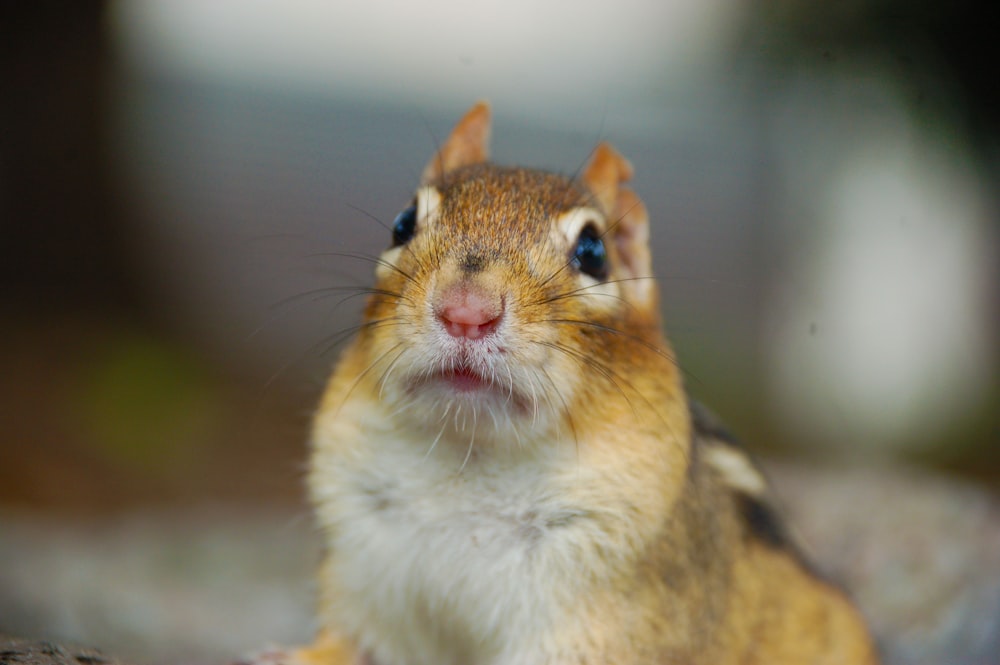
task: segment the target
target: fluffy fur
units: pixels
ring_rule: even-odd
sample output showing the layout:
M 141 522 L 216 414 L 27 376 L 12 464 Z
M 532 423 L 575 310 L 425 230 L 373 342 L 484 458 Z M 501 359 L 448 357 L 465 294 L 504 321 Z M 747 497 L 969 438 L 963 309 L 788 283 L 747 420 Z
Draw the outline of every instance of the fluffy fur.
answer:
M 322 634 L 315 647 L 286 654 L 285 659 L 315 665 L 364 662 L 370 665 L 729 664 L 875 663 L 876 658 L 863 622 L 842 592 L 811 572 L 781 527 L 760 474 L 709 415 L 689 402 L 659 322 L 657 294 L 650 267 L 646 210 L 636 195 L 623 186 L 633 168 L 607 144 L 599 147 L 579 180 L 527 169 L 488 164 L 489 108 L 479 103 L 468 113 L 424 171 L 412 237 L 384 253 L 361 331 L 336 368 L 316 417 L 309 485 L 328 551 L 320 576 Z M 481 340 L 451 335 L 442 324 L 442 304 L 472 294 L 482 310 L 501 312 Z M 579 234 L 589 225 L 599 234 L 607 254 L 608 276 L 601 280 L 581 272 L 572 259 Z

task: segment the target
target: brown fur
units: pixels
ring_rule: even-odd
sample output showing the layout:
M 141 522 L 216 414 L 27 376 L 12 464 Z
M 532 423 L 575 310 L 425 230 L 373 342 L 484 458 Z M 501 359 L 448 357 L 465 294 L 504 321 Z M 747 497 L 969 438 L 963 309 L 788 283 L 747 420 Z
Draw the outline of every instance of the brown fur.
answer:
M 550 479 L 560 502 L 580 508 L 536 526 L 529 512 L 514 534 L 546 541 L 578 528 L 599 535 L 582 539 L 567 567 L 555 568 L 568 581 L 552 590 L 558 612 L 541 612 L 538 635 L 529 627 L 510 632 L 540 645 L 527 659 L 537 663 L 705 664 L 722 665 L 872 664 L 877 659 L 862 618 L 841 591 L 813 573 L 784 532 L 749 460 L 686 396 L 679 371 L 660 329 L 655 283 L 651 282 L 646 209 L 635 194 L 623 186 L 633 167 L 608 145 L 600 145 L 579 183 L 549 173 L 488 165 L 489 107 L 480 102 L 465 117 L 424 171 L 424 183 L 441 194 L 434 223 L 427 220 L 382 273 L 365 313 L 366 325 L 338 364 L 317 416 L 311 488 L 331 548 L 320 579 L 322 636 L 312 648 L 288 653 L 287 660 L 311 665 L 382 664 L 378 630 L 366 631 L 367 604 L 351 605 L 357 593 L 341 568 L 352 515 L 343 506 L 355 499 L 375 516 L 411 515 L 391 470 L 372 451 L 380 446 L 405 452 L 407 437 L 436 442 L 426 450 L 427 465 L 452 465 L 439 483 L 463 491 L 497 469 L 525 468 L 563 457 Z M 477 425 L 467 451 L 452 445 L 450 430 L 430 419 L 426 409 L 383 408 L 406 391 L 393 392 L 402 352 L 433 331 L 433 318 L 425 314 L 441 290 L 456 284 L 501 299 L 505 316 L 517 322 L 518 345 L 506 351 L 514 363 L 541 367 L 542 408 L 556 413 L 546 435 L 559 450 L 535 449 L 530 415 L 514 413 L 526 439 L 515 446 L 488 425 Z M 585 297 L 552 225 L 555 217 L 580 206 L 596 207 L 606 218 L 605 240 L 616 296 Z M 494 654 L 488 662 L 509 662 L 497 653 L 516 653 L 516 645 L 491 645 L 472 616 L 427 609 L 427 630 L 455 642 L 455 658 L 473 665 L 474 653 Z M 400 481 L 421 476 L 420 464 L 399 469 Z M 505 635 L 501 618 L 486 636 Z

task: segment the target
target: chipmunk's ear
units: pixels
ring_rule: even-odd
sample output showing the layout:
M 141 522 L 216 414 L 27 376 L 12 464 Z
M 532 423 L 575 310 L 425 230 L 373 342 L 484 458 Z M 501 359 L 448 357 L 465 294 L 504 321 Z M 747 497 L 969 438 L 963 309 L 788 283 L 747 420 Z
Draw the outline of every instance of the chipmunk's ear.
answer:
M 453 170 L 465 166 L 483 162 L 488 159 L 491 128 L 491 112 L 489 104 L 484 101 L 479 101 L 471 108 L 455 126 L 448 138 L 424 169 L 422 179 L 424 184 L 437 179 Z
M 604 142 L 598 145 L 582 175 L 582 180 L 605 213 L 609 215 L 613 212 L 618 196 L 620 184 L 631 179 L 633 172 L 632 164 L 608 143 Z
M 633 165 L 608 143 L 600 143 L 582 176 L 582 180 L 607 216 L 611 236 L 613 237 L 622 266 L 622 288 L 634 301 L 650 303 L 656 294 L 655 284 L 652 278 L 651 258 L 649 244 L 648 211 L 636 192 L 621 185 L 633 176 Z

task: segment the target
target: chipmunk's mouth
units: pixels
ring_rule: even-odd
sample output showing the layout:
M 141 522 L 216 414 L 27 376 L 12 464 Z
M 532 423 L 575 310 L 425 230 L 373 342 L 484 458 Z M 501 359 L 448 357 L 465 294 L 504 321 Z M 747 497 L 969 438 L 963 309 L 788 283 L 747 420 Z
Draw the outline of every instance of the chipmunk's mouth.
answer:
M 467 396 L 488 395 L 494 393 L 508 395 L 511 391 L 510 385 L 504 385 L 488 377 L 482 372 L 471 367 L 462 365 L 457 367 L 438 370 L 421 376 L 412 387 L 416 389 L 436 388 L 460 395 Z
M 470 368 L 464 367 L 440 372 L 437 377 L 438 381 L 444 383 L 458 392 L 463 393 L 475 392 L 495 389 L 494 382 L 488 379 L 478 372 Z
M 445 368 L 422 375 L 412 381 L 409 386 L 410 393 L 440 398 L 456 399 L 492 407 L 504 405 L 512 408 L 516 411 L 527 410 L 530 402 L 516 387 L 508 375 L 487 375 L 479 369 L 463 365 L 452 368 Z

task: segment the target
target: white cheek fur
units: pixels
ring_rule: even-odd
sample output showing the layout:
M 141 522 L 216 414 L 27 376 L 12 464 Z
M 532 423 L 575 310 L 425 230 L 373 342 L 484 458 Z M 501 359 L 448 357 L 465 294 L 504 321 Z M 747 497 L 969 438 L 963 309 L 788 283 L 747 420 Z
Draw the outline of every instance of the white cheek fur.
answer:
M 416 204 L 417 210 L 418 226 L 429 227 L 436 222 L 439 217 L 439 212 L 441 200 L 441 193 L 435 188 L 427 186 L 419 188 L 416 193 Z
M 598 210 L 590 207 L 578 207 L 570 210 L 557 217 L 552 228 L 552 241 L 556 246 L 565 247 L 568 252 L 574 247 L 581 232 L 587 224 L 593 224 L 601 234 L 606 232 L 606 220 Z M 577 296 L 590 307 L 597 311 L 612 313 L 619 305 L 621 293 L 618 283 L 612 280 L 601 282 L 580 272 L 577 276 Z
M 428 186 L 419 188 L 416 193 L 416 204 L 417 220 L 416 224 L 418 230 L 430 228 L 438 221 L 441 198 L 441 194 L 437 189 Z M 388 248 L 380 256 L 381 261 L 376 267 L 375 274 L 378 279 L 386 279 L 394 272 L 394 268 L 399 268 L 397 263 L 404 246 Z

